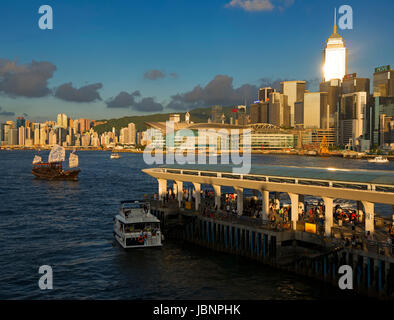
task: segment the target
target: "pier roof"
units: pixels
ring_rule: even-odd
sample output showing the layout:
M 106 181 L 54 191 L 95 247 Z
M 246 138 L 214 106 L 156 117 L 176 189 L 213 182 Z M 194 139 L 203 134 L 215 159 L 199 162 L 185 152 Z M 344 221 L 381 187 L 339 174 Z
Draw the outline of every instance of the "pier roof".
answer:
M 312 167 L 281 166 L 271 165 L 253 165 L 249 173 L 244 175 L 272 176 L 301 179 L 311 179 L 346 182 L 353 183 L 380 184 L 394 186 L 394 172 L 385 170 L 373 170 L 351 169 L 330 168 Z M 185 164 L 183 165 L 175 164 L 161 166 L 162 168 L 186 170 L 205 171 L 237 175 L 237 173 L 233 173 L 233 168 L 237 167 L 232 165 L 196 164 Z

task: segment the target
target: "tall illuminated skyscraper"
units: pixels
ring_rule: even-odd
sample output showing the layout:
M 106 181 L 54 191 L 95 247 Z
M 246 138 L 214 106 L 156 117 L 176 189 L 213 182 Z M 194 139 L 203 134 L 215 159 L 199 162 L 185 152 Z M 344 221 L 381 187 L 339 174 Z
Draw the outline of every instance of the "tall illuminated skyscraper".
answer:
M 67 128 L 68 123 L 67 122 L 67 115 L 65 114 L 58 114 L 57 117 L 57 124 L 58 126 L 63 128 Z
M 328 81 L 332 79 L 338 79 L 342 80 L 345 74 L 347 74 L 347 54 L 346 41 L 337 33 L 336 16 L 336 10 L 335 8 L 334 19 L 334 23 L 333 32 L 330 37 L 326 40 L 324 49 L 323 54 L 323 67 L 322 78 L 323 82 Z

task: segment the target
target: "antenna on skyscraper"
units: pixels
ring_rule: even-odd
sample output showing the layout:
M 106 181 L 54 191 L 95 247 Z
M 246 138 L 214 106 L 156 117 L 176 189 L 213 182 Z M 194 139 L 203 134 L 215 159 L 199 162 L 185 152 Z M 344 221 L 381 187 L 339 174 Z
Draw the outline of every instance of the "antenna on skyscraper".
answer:
M 336 16 L 336 8 L 334 8 L 334 31 L 333 29 L 334 33 L 337 33 Z

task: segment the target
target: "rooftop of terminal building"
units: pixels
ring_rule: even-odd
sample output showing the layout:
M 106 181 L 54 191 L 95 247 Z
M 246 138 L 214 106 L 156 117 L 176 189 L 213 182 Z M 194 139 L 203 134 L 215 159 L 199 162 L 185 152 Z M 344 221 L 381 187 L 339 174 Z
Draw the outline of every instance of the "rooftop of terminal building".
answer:
M 336 181 L 353 183 L 378 184 L 394 186 L 394 172 L 385 170 L 344 169 L 336 168 L 306 167 L 287 166 L 265 165 L 253 165 L 250 171 L 249 175 L 266 176 L 273 176 L 286 178 L 311 179 L 331 181 Z M 175 164 L 160 166 L 163 168 L 172 169 L 187 170 L 204 171 L 233 174 L 233 169 L 238 166 L 218 164 Z

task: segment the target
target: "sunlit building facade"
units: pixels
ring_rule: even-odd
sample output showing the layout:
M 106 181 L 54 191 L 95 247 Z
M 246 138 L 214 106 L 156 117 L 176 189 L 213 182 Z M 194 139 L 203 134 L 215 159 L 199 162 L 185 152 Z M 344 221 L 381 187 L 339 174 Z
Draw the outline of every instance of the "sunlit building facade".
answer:
M 332 79 L 338 79 L 342 80 L 347 73 L 347 53 L 346 42 L 337 32 L 336 17 L 336 13 L 335 11 L 334 20 L 334 25 L 333 32 L 330 37 L 326 40 L 324 49 L 323 54 L 323 63 L 322 78 L 323 82 L 328 81 Z

